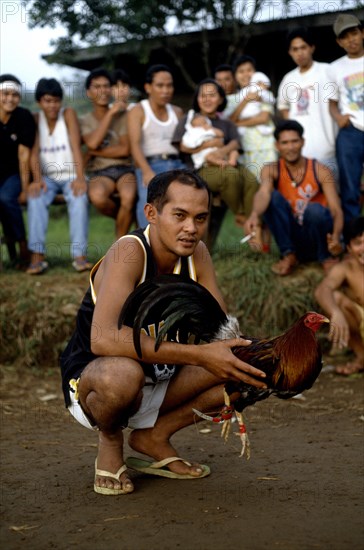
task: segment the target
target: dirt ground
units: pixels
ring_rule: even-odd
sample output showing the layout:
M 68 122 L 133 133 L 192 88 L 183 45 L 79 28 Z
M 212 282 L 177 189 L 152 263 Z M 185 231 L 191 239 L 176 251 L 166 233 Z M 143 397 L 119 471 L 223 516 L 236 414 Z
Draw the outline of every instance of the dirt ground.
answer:
M 1 381 L 1 529 L 0 540 L 3 549 L 68 549 L 73 548 L 97 550 L 105 548 L 128 550 L 221 550 L 228 548 L 239 550 L 311 550 L 362 550 L 364 538 L 363 505 L 363 467 L 364 463 L 363 428 L 363 375 L 344 378 L 325 371 L 303 400 L 280 401 L 272 397 L 246 411 L 252 448 L 251 461 L 239 457 L 238 437 L 232 436 L 226 446 L 219 437 L 220 428 L 207 422 L 188 428 L 175 436 L 174 442 L 183 457 L 210 464 L 212 475 L 202 480 L 183 481 L 135 475 L 136 492 L 127 496 L 107 497 L 93 493 L 93 467 L 96 451 L 96 434 L 78 425 L 63 407 L 58 374 L 53 372 L 42 379 L 28 376 L 20 380 L 17 374 L 6 369 Z M 210 428 L 209 434 L 199 431 Z

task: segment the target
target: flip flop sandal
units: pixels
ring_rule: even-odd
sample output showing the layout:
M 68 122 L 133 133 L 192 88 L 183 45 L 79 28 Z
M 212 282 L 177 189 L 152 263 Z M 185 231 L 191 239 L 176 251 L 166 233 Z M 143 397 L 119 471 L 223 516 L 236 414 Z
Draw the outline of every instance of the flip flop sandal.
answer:
M 199 479 L 208 476 L 210 473 L 210 468 L 206 465 L 200 465 L 202 472 L 199 476 L 194 476 L 190 474 L 180 474 L 173 472 L 165 467 L 173 461 L 180 461 L 191 467 L 191 463 L 179 457 L 170 457 L 157 462 L 153 462 L 133 457 L 126 458 L 126 463 L 128 467 L 135 470 L 146 474 L 175 479 Z
M 34 263 L 30 264 L 26 271 L 27 274 L 32 275 L 39 275 L 44 273 L 48 268 L 48 263 L 45 261 L 41 261 Z
M 120 475 L 127 470 L 127 465 L 123 464 L 118 471 L 114 474 L 105 470 L 101 470 L 97 468 L 97 458 L 95 461 L 95 479 L 96 481 L 96 476 L 102 476 L 100 477 L 110 478 L 119 482 L 120 482 Z M 97 486 L 95 481 L 94 485 L 94 492 L 105 495 L 111 495 L 116 496 L 114 495 L 128 494 L 134 491 L 127 491 L 121 488 L 119 489 Z
M 90 271 L 92 269 L 93 265 L 90 261 L 89 263 L 87 260 L 78 261 L 80 260 L 74 260 L 72 263 L 72 267 L 78 272 Z

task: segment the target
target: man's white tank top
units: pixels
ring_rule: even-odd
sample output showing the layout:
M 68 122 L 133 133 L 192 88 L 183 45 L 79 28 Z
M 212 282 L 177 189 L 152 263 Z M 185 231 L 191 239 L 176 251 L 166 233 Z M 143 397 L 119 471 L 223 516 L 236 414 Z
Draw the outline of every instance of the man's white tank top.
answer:
M 141 147 L 145 157 L 167 154 L 178 154 L 178 151 L 171 143 L 174 132 L 178 122 L 178 119 L 172 106 L 168 103 L 166 106 L 168 117 L 167 121 L 161 121 L 154 115 L 148 99 L 140 101 L 144 111 L 145 117 L 144 123 L 142 127 L 142 132 Z
M 54 129 L 51 135 L 49 129 L 45 115 L 42 109 L 39 113 L 38 129 L 39 131 L 39 148 L 41 168 L 42 175 L 54 180 L 59 181 L 71 180 L 75 179 L 76 175 L 72 151 L 69 140 L 68 132 L 64 116 L 64 109 L 61 109 Z

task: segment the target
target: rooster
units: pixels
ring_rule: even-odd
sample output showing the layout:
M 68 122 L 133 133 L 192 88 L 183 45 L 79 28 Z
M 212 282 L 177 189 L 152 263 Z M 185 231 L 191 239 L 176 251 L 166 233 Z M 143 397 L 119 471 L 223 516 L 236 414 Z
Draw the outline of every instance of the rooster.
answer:
M 155 345 L 156 352 L 164 339 L 181 343 L 191 343 L 192 338 L 195 344 L 233 338 L 243 338 L 251 340 L 251 344 L 247 346 L 236 346 L 232 348 L 232 353 L 241 360 L 265 372 L 267 389 L 260 389 L 242 382 L 228 381 L 224 388 L 224 397 L 225 405 L 220 413 L 213 417 L 194 410 L 198 416 L 210 420 L 223 423 L 222 436 L 227 440 L 230 429 L 233 412 L 235 412 L 239 425 L 239 433 L 242 443 L 241 457 L 245 451 L 248 459 L 250 455 L 250 447 L 242 412 L 246 407 L 266 398 L 273 394 L 282 399 L 288 399 L 310 388 L 320 373 L 322 365 L 322 357 L 320 347 L 315 337 L 315 333 L 323 323 L 330 322 L 327 318 L 315 312 L 307 312 L 282 335 L 270 338 L 257 339 L 242 335 L 236 318 L 225 314 L 216 300 L 205 287 L 189 279 L 185 279 L 177 275 L 160 275 L 143 283 L 127 298 L 119 318 L 119 329 L 122 324 L 133 327 L 133 340 L 138 356 L 142 358 L 140 335 L 143 325 L 147 324 L 149 319 L 160 323 Z M 234 393 L 234 407 L 231 406 L 230 398 Z

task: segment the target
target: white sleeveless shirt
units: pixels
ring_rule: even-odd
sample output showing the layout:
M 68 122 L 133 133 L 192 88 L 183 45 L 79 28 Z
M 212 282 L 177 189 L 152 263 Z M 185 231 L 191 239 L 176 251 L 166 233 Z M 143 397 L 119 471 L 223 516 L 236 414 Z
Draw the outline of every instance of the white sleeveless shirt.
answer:
M 173 154 L 178 155 L 178 151 L 171 143 L 172 138 L 176 127 L 178 123 L 178 119 L 174 110 L 170 104 L 166 105 L 168 115 L 168 119 L 164 121 L 159 120 L 154 114 L 150 105 L 149 100 L 142 100 L 141 103 L 145 115 L 145 119 L 142 128 L 141 148 L 145 157 L 166 154 Z
M 50 134 L 48 125 L 45 114 L 42 110 L 39 113 L 38 129 L 39 133 L 39 150 L 42 175 L 46 176 L 53 180 L 60 181 L 73 180 L 76 176 L 73 155 L 69 140 L 68 132 L 64 116 L 64 109 L 61 109 L 54 129 L 52 134 Z

